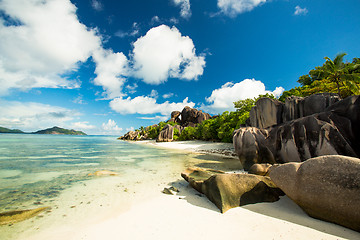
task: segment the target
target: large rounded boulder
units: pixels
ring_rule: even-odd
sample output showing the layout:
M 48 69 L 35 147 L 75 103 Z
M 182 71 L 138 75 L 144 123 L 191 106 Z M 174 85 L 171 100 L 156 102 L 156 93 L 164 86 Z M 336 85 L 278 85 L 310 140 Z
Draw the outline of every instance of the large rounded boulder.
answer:
M 289 163 L 281 165 L 271 169 L 269 175 L 272 181 L 309 215 L 316 218 L 339 224 L 360 232 L 360 159 L 351 157 L 336 155 L 329 156 L 322 156 L 310 159 L 302 163 Z

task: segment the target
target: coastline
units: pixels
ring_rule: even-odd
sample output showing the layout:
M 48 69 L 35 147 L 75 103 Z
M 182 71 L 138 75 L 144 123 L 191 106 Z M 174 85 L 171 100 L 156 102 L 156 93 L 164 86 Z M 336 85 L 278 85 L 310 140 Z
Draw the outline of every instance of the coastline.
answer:
M 77 230 L 54 227 L 42 230 L 35 235 L 23 237 L 22 239 L 106 239 L 116 238 L 135 239 L 178 239 L 191 238 L 216 239 L 236 236 L 240 239 L 350 239 L 360 239 L 360 233 L 351 230 L 337 225 L 309 217 L 295 204 L 285 196 L 275 203 L 261 203 L 249 205 L 232 209 L 223 214 L 203 195 L 188 186 L 187 182 L 180 177 L 179 169 L 173 169 L 172 173 L 165 177 L 157 184 L 153 183 L 154 188 L 141 188 L 142 192 L 132 204 L 123 209 L 114 209 L 108 212 L 106 217 L 85 220 L 83 224 L 75 225 Z M 230 144 L 197 141 L 157 143 L 153 141 L 135 142 L 135 144 L 145 144 L 150 146 L 199 155 L 199 160 L 203 154 L 211 154 L 217 157 L 222 156 L 225 162 L 220 163 L 216 158 L 204 161 L 199 167 L 221 167 L 231 169 L 239 168 L 239 159 L 223 154 L 222 150 L 231 151 Z M 160 192 L 166 185 L 178 188 L 180 192 L 175 195 L 166 195 Z

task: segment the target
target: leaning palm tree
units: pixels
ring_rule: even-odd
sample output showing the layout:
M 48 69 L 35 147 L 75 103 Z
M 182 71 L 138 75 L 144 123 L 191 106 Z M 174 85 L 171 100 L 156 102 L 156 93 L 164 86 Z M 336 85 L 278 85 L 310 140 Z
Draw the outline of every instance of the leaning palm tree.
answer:
M 321 72 L 321 74 L 324 78 L 324 80 L 335 83 L 338 91 L 338 95 L 341 97 L 340 89 L 341 85 L 347 88 L 356 95 L 360 93 L 359 85 L 360 81 L 360 73 L 357 72 L 360 70 L 360 64 L 343 63 L 343 59 L 346 53 L 339 53 L 332 61 L 329 57 L 325 57 L 326 62 L 324 63 L 323 68 L 319 69 Z

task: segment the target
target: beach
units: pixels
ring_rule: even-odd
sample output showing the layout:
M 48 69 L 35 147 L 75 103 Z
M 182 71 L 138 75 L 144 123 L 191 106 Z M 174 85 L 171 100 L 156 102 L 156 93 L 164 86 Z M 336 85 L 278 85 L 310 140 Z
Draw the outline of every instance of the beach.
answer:
M 166 168 L 167 174 L 159 173 L 153 177 L 153 181 L 143 185 L 139 184 L 131 190 L 131 195 L 125 202 L 132 203 L 116 209 L 110 207 L 100 213 L 100 208 L 96 208 L 92 217 L 42 228 L 37 232 L 27 235 L 21 235 L 20 239 L 141 239 L 214 239 L 225 238 L 252 239 L 360 239 L 360 233 L 351 230 L 338 225 L 315 219 L 308 216 L 294 203 L 284 195 L 277 203 L 260 203 L 234 208 L 224 214 L 220 213 L 219 209 L 204 196 L 188 186 L 187 182 L 180 177 L 179 168 Z M 153 141 L 134 142 L 134 143 L 186 153 L 198 154 L 200 159 L 206 157 L 201 157 L 205 152 L 217 154 L 223 150 L 231 151 L 231 144 L 196 141 L 160 143 Z M 195 164 L 199 167 L 215 167 L 234 173 L 239 166 L 238 160 L 232 156 L 224 155 L 220 161 L 218 155 Z M 175 186 L 180 192 L 174 195 L 166 195 L 161 192 L 163 187 Z M 104 188 L 107 181 L 109 177 L 103 179 Z M 116 194 L 113 196 L 122 197 Z M 148 181 L 145 177 L 143 180 Z

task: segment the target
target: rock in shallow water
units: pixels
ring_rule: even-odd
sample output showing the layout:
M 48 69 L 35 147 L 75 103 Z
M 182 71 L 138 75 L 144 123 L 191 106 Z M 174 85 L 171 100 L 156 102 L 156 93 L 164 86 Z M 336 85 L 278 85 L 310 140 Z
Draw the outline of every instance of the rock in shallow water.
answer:
M 289 163 L 277 166 L 276 168 L 271 168 L 270 173 L 270 177 L 277 186 L 309 215 L 316 218 L 339 224 L 360 232 L 360 159 L 350 157 L 335 155 L 331 156 L 323 156 L 310 159 L 302 163 Z
M 227 174 L 211 172 L 207 170 L 202 171 L 199 169 L 188 169 L 186 172 L 182 173 L 183 178 L 189 182 L 191 186 L 195 188 L 198 191 L 206 195 L 221 211 L 223 213 L 232 208 L 249 204 L 264 202 L 273 202 L 279 200 L 279 196 L 283 194 L 281 190 L 275 186 L 275 184 L 271 181 L 269 177 L 259 176 L 248 174 Z M 193 178 L 194 174 L 197 178 Z M 209 177 L 212 173 L 214 175 Z

